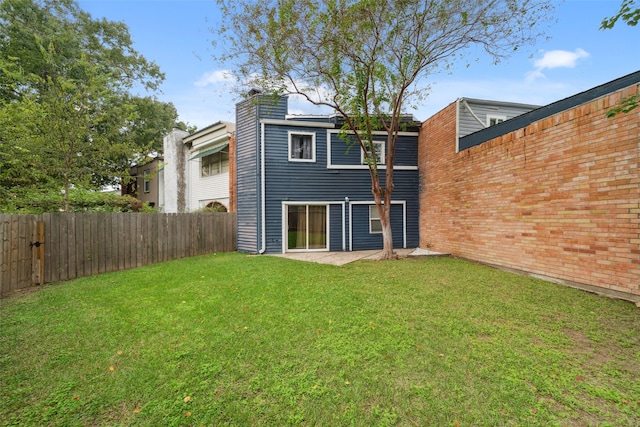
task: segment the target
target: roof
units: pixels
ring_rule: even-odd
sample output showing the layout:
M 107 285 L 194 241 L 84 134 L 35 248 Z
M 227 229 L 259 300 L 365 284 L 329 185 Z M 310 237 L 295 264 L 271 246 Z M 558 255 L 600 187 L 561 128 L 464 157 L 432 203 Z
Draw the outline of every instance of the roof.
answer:
M 601 85 L 569 97 L 541 107 L 534 110 L 498 124 L 465 136 L 459 139 L 459 150 L 461 151 L 483 143 L 490 140 L 525 127 L 533 123 L 559 113 L 589 102 L 606 95 L 633 85 L 640 83 L 640 70 Z
M 216 146 L 207 150 L 201 152 L 190 158 L 189 160 L 194 160 L 213 154 L 217 153 L 221 151 L 229 145 L 229 144 L 230 143 L 226 142 L 224 143 Z
M 207 133 L 215 128 L 226 127 L 234 127 L 235 129 L 235 124 L 230 122 L 222 121 L 218 121 L 214 123 L 196 131 L 183 139 L 183 143 L 187 143 Z
M 315 121 L 334 124 L 336 128 L 341 127 L 345 121 L 344 117 L 340 114 L 334 113 L 335 114 L 323 115 L 287 115 L 286 120 L 293 122 L 302 122 Z M 401 125 L 405 125 L 410 129 L 408 130 L 418 131 L 421 124 L 421 122 L 416 119 L 413 114 L 400 114 L 400 121 Z
M 494 106 L 515 107 L 529 109 L 536 109 L 542 107 L 539 105 L 528 104 L 513 102 L 501 101 L 472 98 L 462 97 L 464 98 L 460 98 L 460 101 L 465 100 L 472 103 L 476 103 L 489 106 Z

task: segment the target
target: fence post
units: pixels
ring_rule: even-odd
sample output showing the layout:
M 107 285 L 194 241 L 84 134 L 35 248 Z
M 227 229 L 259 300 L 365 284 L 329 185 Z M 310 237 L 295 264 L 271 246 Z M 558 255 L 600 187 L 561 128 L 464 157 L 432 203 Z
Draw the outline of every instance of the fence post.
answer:
M 33 248 L 35 252 L 35 256 L 33 256 L 33 278 L 32 282 L 35 284 L 44 285 L 44 268 L 45 260 L 44 253 L 45 245 L 44 221 L 36 221 L 36 227 L 34 231 Z

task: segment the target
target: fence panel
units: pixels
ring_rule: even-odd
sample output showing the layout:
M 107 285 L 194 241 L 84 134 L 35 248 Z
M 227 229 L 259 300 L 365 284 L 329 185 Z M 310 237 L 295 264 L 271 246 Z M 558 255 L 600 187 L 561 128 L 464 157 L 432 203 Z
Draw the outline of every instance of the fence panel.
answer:
M 230 252 L 236 250 L 235 235 L 235 213 L 151 214 L 125 213 L 47 213 L 40 215 L 0 215 L 0 296 L 5 296 L 10 292 L 32 286 L 38 282 L 47 283 L 138 267 L 167 260 L 216 252 Z M 43 222 L 44 247 L 39 249 L 30 243 L 39 240 L 37 221 Z
M 39 258 L 40 246 L 35 244 L 39 237 L 36 215 L 12 215 L 0 214 L 0 296 L 38 284 L 41 280 L 41 264 L 43 260 Z

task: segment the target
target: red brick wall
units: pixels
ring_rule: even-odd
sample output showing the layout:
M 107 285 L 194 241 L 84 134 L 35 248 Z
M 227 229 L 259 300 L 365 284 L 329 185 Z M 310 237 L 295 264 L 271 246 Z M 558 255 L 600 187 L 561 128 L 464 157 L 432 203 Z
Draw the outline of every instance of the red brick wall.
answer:
M 572 285 L 631 300 L 640 300 L 640 109 L 611 118 L 606 117 L 605 112 L 622 97 L 637 92 L 635 86 L 547 118 L 521 129 L 459 153 L 455 153 L 456 103 L 452 104 L 424 123 L 420 136 L 419 155 L 421 193 L 420 200 L 420 246 L 493 265 L 539 275 Z

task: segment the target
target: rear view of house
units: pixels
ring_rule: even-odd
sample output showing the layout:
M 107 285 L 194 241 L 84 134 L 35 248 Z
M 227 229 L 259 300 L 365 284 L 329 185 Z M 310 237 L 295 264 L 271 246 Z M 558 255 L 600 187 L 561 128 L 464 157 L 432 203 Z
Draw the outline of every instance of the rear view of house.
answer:
M 339 136 L 340 123 L 336 116 L 313 116 L 287 117 L 287 97 L 276 98 L 254 93 L 252 97 L 236 105 L 237 140 L 237 250 L 253 253 L 274 253 L 320 251 L 347 251 L 383 248 L 380 222 L 371 191 L 371 179 L 359 146 L 351 146 Z M 401 133 L 396 150 L 393 202 L 391 209 L 391 217 L 394 247 L 416 247 L 418 243 L 418 213 L 417 126 Z M 374 142 L 379 148 L 379 153 L 384 154 L 386 134 L 380 133 Z M 381 159 L 380 170 L 386 168 Z

